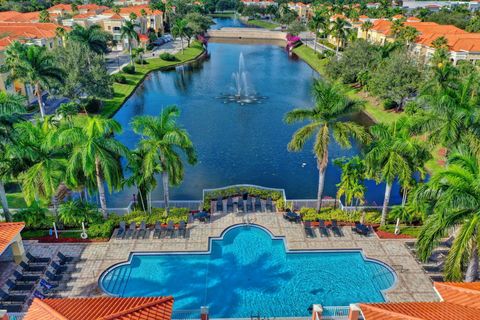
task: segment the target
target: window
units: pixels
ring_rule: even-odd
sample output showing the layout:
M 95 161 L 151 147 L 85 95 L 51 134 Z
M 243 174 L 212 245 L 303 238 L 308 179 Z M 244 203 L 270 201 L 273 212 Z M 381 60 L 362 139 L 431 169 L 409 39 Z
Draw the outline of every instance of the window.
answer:
M 106 29 L 111 30 L 111 26 L 107 26 L 109 27 Z

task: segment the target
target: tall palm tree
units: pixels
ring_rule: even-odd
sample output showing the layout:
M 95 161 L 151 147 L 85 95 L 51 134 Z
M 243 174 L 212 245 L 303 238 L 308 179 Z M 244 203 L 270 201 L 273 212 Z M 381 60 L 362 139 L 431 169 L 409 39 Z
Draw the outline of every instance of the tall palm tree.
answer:
M 12 216 L 9 210 L 9 208 L 5 190 L 4 183 L 11 175 L 11 171 L 13 162 L 6 154 L 8 145 L 13 143 L 13 137 L 12 133 L 14 124 L 21 120 L 20 115 L 26 112 L 26 99 L 24 96 L 5 92 L 0 92 L 0 172 L 0 201 L 5 219 L 8 222 L 12 221 Z
M 180 127 L 176 121 L 180 113 L 179 107 L 173 105 L 166 108 L 157 117 L 149 116 L 138 116 L 133 119 L 131 123 L 133 130 L 142 137 L 139 143 L 139 148 L 144 154 L 143 164 L 144 174 L 147 178 L 152 176 L 159 170 L 161 172 L 166 212 L 167 215 L 169 211 L 169 185 L 178 185 L 183 180 L 184 170 L 182 159 L 178 151 L 182 151 L 186 156 L 188 164 L 194 165 L 197 162 L 196 153 L 192 142 L 186 130 Z
M 478 276 L 478 252 L 480 244 L 479 238 L 480 226 L 480 188 L 480 165 L 477 157 L 465 149 L 462 148 L 448 156 L 448 166 L 443 170 L 433 175 L 429 181 L 418 189 L 415 195 L 415 201 L 427 203 L 430 207 L 430 213 L 420 233 L 416 244 L 419 257 L 422 261 L 427 261 L 434 248 L 438 245 L 440 238 L 444 237 L 453 227 L 458 228 L 454 241 L 446 259 L 444 270 L 446 281 L 462 281 L 463 271 L 467 267 L 464 281 L 469 282 L 475 281 Z
M 90 26 L 86 27 L 80 26 L 82 25 L 75 24 L 69 34 L 69 40 L 78 42 L 83 44 L 89 48 L 89 49 L 98 54 L 102 54 L 106 52 L 108 48 L 108 42 L 110 41 L 111 35 L 107 32 L 102 29 L 100 25 L 94 24 Z
M 429 160 L 431 156 L 425 143 L 419 139 L 412 137 L 410 125 L 407 119 L 403 117 L 390 125 L 380 124 L 373 126 L 370 130 L 374 140 L 365 157 L 367 167 L 368 175 L 376 180 L 377 182 L 384 181 L 386 184 L 381 220 L 381 226 L 386 223 L 391 192 L 394 181 L 398 179 L 402 185 L 406 186 L 410 183 L 413 175 L 418 172 L 423 176 L 425 175 L 425 163 Z
M 319 31 L 321 28 L 323 33 L 327 27 L 329 22 L 327 17 L 324 12 L 319 11 L 315 11 L 315 12 L 308 25 L 310 30 L 310 31 L 314 32 L 315 36 L 314 49 L 316 52 L 316 49 L 318 38 Z
M 373 27 L 373 23 L 371 21 L 367 20 L 361 26 L 362 31 L 366 32 L 365 33 L 365 39 L 368 40 L 368 36 L 369 30 L 371 30 Z
M 56 85 L 62 83 L 64 78 L 64 71 L 56 65 L 55 59 L 51 52 L 47 51 L 47 48 L 34 45 L 20 45 L 14 43 L 10 49 L 5 51 L 5 66 L 6 70 L 10 71 L 9 78 L 12 80 L 18 80 L 24 83 L 32 85 L 37 99 L 42 119 L 45 117 L 43 102 L 43 91 L 51 89 Z
M 132 46 L 132 41 L 135 40 L 138 44 L 139 40 L 139 36 L 136 30 L 136 28 L 140 27 L 140 25 L 132 21 L 125 21 L 121 28 L 121 39 L 127 39 L 130 55 L 131 61 L 131 65 L 133 65 Z
M 187 33 L 187 29 L 188 21 L 184 19 L 176 19 L 172 27 L 172 35 L 175 37 L 180 37 L 181 41 L 181 47 L 183 53 L 184 49 L 183 39 L 186 35 Z
M 331 23 L 330 33 L 336 40 L 336 54 L 338 55 L 340 44 L 342 44 L 343 45 L 348 37 L 350 30 L 349 32 L 348 26 L 349 28 L 349 23 L 344 19 L 337 17 L 336 20 Z
M 401 38 L 406 42 L 407 48 L 410 48 L 411 44 L 414 43 L 420 34 L 420 32 L 415 28 L 410 26 L 406 26 L 402 31 L 400 35 Z
M 52 202 L 55 214 L 57 208 L 56 193 L 65 176 L 65 170 L 67 163 L 65 149 L 55 145 L 55 141 L 57 132 L 50 122 L 48 118 L 42 121 L 32 122 L 27 121 L 16 124 L 14 133 L 15 141 L 8 149 L 7 153 L 16 161 L 21 161 L 27 163 L 23 170 L 18 173 L 18 178 L 21 183 L 24 196 L 28 206 L 37 198 Z
M 123 176 L 123 171 L 120 162 L 120 156 L 128 156 L 128 150 L 123 144 L 116 140 L 113 135 L 121 132 L 121 127 L 119 123 L 112 119 L 108 119 L 98 116 L 82 117 L 77 119 L 81 125 L 66 128 L 59 133 L 58 138 L 58 144 L 69 148 L 70 152 L 66 173 L 68 182 L 73 185 L 80 185 L 79 179 L 84 177 L 88 180 L 93 182 L 98 191 L 102 214 L 107 218 L 107 208 L 105 190 L 105 182 L 110 192 L 121 188 Z
M 405 27 L 404 24 L 404 20 L 402 19 L 397 19 L 391 22 L 391 32 L 394 37 L 394 38 L 398 38 L 402 32 Z
M 297 130 L 293 135 L 291 140 L 288 145 L 288 150 L 297 152 L 302 150 L 307 140 L 315 135 L 313 151 L 317 160 L 317 166 L 319 170 L 319 176 L 316 210 L 321 210 L 321 200 L 324 188 L 326 168 L 328 164 L 330 136 L 332 134 L 336 142 L 345 148 L 351 147 L 351 137 L 364 142 L 368 141 L 368 136 L 363 127 L 353 122 L 344 120 L 344 117 L 358 111 L 363 107 L 363 103 L 359 101 L 347 98 L 341 85 L 337 84 L 332 84 L 322 80 L 317 80 L 313 86 L 313 95 L 315 99 L 315 105 L 310 108 L 300 108 L 292 110 L 285 115 L 284 120 L 287 124 L 291 124 L 301 122 L 308 121 L 309 123 Z

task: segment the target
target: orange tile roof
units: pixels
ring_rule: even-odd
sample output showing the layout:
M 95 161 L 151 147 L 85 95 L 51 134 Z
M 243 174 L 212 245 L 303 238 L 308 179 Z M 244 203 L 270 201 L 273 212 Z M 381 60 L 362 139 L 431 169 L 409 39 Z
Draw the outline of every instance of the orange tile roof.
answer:
M 346 16 L 342 14 L 334 14 L 336 15 L 332 15 L 330 18 L 330 20 L 336 20 L 338 18 L 342 19 L 346 19 Z
M 58 4 L 53 6 L 46 10 L 51 11 L 61 10 L 68 11 L 72 11 L 71 4 Z
M 4 252 L 6 248 L 10 245 L 12 241 L 21 231 L 25 226 L 25 222 L 16 222 L 12 223 L 0 223 L 0 254 Z
M 3 11 L 5 12 L 0 12 L 0 21 L 6 21 L 22 14 L 22 13 L 14 11 Z
M 110 8 L 106 6 L 102 6 L 95 4 L 84 4 L 86 5 L 82 5 L 78 6 L 79 11 L 80 10 L 95 11 L 102 10 L 106 10 Z
M 94 16 L 96 16 L 96 13 L 94 12 L 86 12 L 88 13 L 78 14 L 72 17 L 74 19 L 84 19 Z
M 143 4 L 145 5 L 137 5 L 125 7 L 120 8 L 120 10 L 119 14 L 125 16 L 127 16 L 131 13 L 135 13 L 136 15 L 140 17 L 142 9 L 146 11 L 147 14 L 152 15 L 150 14 L 157 15 L 161 15 L 163 11 L 157 10 L 152 11 L 147 4 Z M 103 12 L 105 14 L 112 14 L 114 13 L 112 9 L 110 9 Z
M 9 22 L 0 22 L 0 49 L 2 49 L 6 46 L 15 41 L 25 42 L 26 40 L 39 39 L 47 39 L 56 37 L 56 30 L 59 26 L 53 23 L 31 23 Z M 62 27 L 67 30 L 71 29 L 67 27 Z
M 442 298 L 443 302 L 421 302 L 387 303 L 359 304 L 361 310 L 363 315 L 366 320 L 456 320 L 468 320 L 479 319 L 480 309 L 480 282 L 468 283 L 441 283 L 435 282 L 434 287 Z
M 120 15 L 116 13 L 114 13 L 110 18 L 110 20 L 123 20 L 124 18 Z
M 390 303 L 368 304 L 360 304 L 359 306 L 365 319 L 368 320 L 405 320 L 409 319 L 426 320 L 468 320 L 477 319 L 480 312 L 480 310 L 475 308 L 470 308 L 447 302 L 405 302 L 403 303 Z
M 26 320 L 167 320 L 171 319 L 171 315 L 174 301 L 173 297 L 116 298 L 110 297 L 97 297 L 93 298 L 75 298 L 53 299 L 46 299 L 42 300 L 35 298 L 32 303 L 23 319 Z
M 409 22 L 421 22 L 421 19 L 420 19 L 416 17 L 408 17 L 407 20 Z

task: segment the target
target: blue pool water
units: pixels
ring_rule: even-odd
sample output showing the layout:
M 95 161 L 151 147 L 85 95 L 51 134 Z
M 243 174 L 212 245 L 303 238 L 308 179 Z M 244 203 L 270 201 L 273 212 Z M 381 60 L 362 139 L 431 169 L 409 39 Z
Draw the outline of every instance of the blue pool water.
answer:
M 107 293 L 126 297 L 141 296 L 158 296 L 171 295 L 175 297 L 175 310 L 196 309 L 203 305 L 209 306 L 212 318 L 250 317 L 252 315 L 260 315 L 264 317 L 280 317 L 309 316 L 308 307 L 313 304 L 321 304 L 325 306 L 344 306 L 357 302 L 383 302 L 384 298 L 381 291 L 389 288 L 395 283 L 395 275 L 387 266 L 371 260 L 365 260 L 360 251 L 344 252 L 286 252 L 283 239 L 272 239 L 271 235 L 260 227 L 239 226 L 230 229 L 225 233 L 223 238 L 211 241 L 211 252 L 204 254 L 177 254 L 133 255 L 129 263 L 112 268 L 101 277 L 101 285 Z

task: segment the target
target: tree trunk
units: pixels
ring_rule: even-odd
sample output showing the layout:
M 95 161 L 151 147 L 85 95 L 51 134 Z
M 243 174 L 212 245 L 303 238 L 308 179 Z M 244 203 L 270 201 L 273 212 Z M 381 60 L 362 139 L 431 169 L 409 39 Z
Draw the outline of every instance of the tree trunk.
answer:
M 13 217 L 10 211 L 9 210 L 8 203 L 4 186 L 4 184 L 1 180 L 0 182 L 0 200 L 3 212 L 4 217 L 7 222 L 11 222 L 13 221 Z
M 131 41 L 132 40 L 128 39 L 128 43 L 130 56 L 131 64 L 133 67 L 133 63 L 132 48 Z
M 324 168 L 319 169 L 319 177 L 318 186 L 317 201 L 316 210 L 319 211 L 320 211 L 321 207 L 321 201 L 324 188 L 325 179 L 326 167 Z
M 465 282 L 473 282 L 477 279 L 478 273 L 479 264 L 478 249 L 477 243 L 474 243 L 473 246 L 467 269 L 465 276 Z
M 180 36 L 181 40 L 181 48 L 183 54 L 184 51 L 183 38 L 184 37 Z
M 385 190 L 384 201 L 382 211 L 381 221 L 380 224 L 381 226 L 385 225 L 387 217 L 389 201 L 392 187 L 392 184 L 387 182 Z
M 105 189 L 101 173 L 100 161 L 97 159 L 95 160 L 96 172 L 97 186 L 99 194 L 101 209 L 102 214 L 105 219 L 108 218 L 107 206 L 106 202 Z
M 396 224 L 394 232 L 395 236 L 396 235 L 400 234 L 400 218 L 397 218 Z
M 169 178 L 168 173 L 165 169 L 163 172 L 162 170 L 162 179 L 164 194 L 164 202 L 166 215 L 168 216 L 169 212 Z
M 45 115 L 44 107 L 43 106 L 42 91 L 39 85 L 35 85 L 35 89 L 37 97 L 37 101 L 38 103 L 41 116 L 42 119 L 44 119 Z

